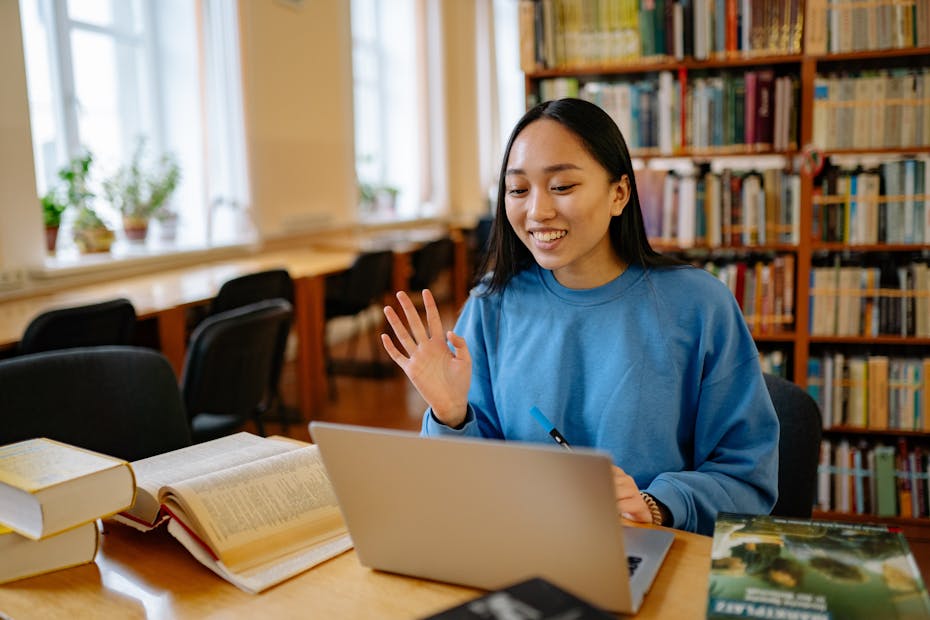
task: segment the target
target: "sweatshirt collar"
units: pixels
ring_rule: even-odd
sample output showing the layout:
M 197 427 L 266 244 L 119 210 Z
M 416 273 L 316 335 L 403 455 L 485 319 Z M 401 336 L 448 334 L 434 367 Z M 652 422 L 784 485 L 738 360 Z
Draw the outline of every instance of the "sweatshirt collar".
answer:
M 556 279 L 552 271 L 544 269 L 537 264 L 532 267 L 545 288 L 551 293 L 565 302 L 577 305 L 595 305 L 605 303 L 619 297 L 638 282 L 645 274 L 643 266 L 636 264 L 629 265 L 626 270 L 615 279 L 603 285 L 589 289 L 570 289 L 560 284 Z

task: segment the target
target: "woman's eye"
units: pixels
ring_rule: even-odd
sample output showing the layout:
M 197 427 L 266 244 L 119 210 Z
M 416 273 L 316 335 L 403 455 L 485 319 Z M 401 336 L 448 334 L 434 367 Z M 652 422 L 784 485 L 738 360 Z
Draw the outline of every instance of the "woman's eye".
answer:
M 556 192 L 563 192 L 568 191 L 573 188 L 577 184 L 567 184 L 565 185 L 560 185 L 554 186 L 553 185 L 552 190 Z
M 507 190 L 508 195 L 514 196 L 518 196 L 524 194 L 528 190 L 521 188 L 511 188 Z

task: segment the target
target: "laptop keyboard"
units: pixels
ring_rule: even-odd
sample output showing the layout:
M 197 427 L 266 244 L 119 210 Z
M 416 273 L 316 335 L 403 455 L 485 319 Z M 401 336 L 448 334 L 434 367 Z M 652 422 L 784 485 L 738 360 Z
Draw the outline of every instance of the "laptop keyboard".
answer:
M 631 578 L 640 565 L 642 561 L 642 557 L 636 556 L 627 556 L 628 563 L 628 567 Z

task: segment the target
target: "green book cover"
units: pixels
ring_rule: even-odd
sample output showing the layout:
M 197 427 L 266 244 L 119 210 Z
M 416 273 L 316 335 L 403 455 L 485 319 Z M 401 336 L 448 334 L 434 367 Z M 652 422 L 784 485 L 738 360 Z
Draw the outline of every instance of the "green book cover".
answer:
M 895 450 L 893 446 L 886 446 L 880 445 L 875 447 L 875 468 L 877 495 L 876 515 L 882 517 L 892 517 L 897 515 L 895 468 Z
M 712 547 L 707 618 L 714 620 L 737 618 L 802 618 L 809 620 L 894 620 L 930 618 L 930 603 L 924 583 L 903 534 L 890 526 L 720 513 L 717 518 Z

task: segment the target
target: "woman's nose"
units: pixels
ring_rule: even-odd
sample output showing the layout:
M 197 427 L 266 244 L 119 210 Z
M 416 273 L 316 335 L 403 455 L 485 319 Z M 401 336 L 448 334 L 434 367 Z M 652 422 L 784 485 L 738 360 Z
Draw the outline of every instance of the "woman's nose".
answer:
M 529 218 L 535 221 L 543 221 L 555 216 L 555 211 L 552 198 L 546 191 L 534 189 L 530 193 L 527 206 L 527 214 Z

